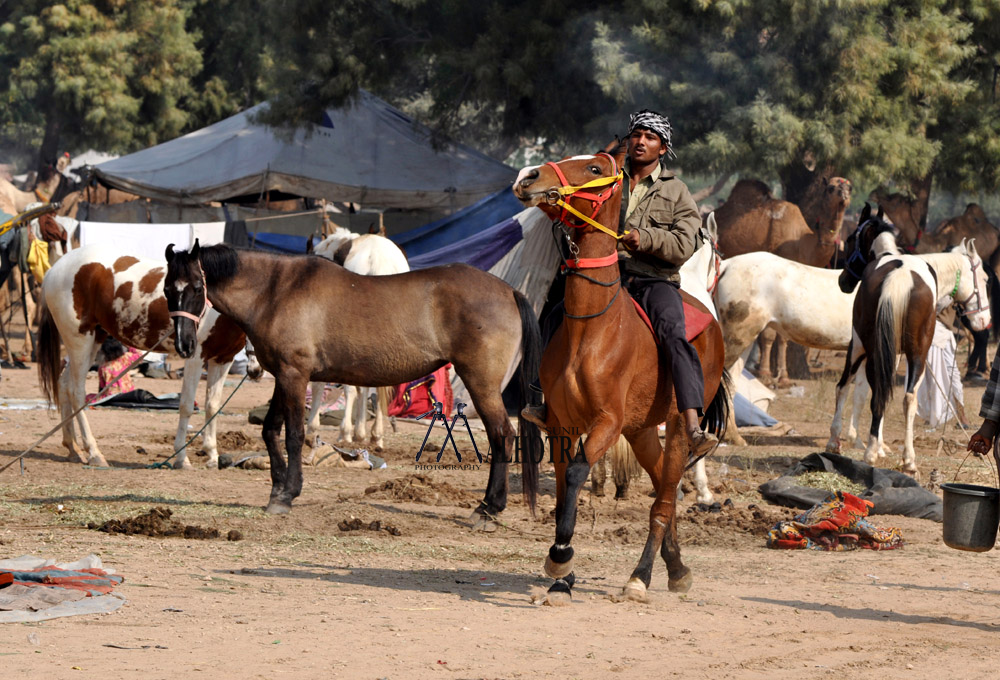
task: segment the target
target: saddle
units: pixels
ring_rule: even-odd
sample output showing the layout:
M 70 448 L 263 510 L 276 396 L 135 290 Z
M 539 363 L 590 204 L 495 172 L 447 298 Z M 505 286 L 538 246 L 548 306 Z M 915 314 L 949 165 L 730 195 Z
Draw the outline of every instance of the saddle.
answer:
M 681 293 L 685 318 L 685 332 L 686 338 L 690 343 L 699 335 L 713 322 L 714 318 L 701 303 L 684 291 L 680 291 Z M 636 300 L 630 294 L 629 298 L 633 304 L 639 316 L 653 336 L 655 342 L 659 345 L 659 340 L 656 336 L 649 318 Z

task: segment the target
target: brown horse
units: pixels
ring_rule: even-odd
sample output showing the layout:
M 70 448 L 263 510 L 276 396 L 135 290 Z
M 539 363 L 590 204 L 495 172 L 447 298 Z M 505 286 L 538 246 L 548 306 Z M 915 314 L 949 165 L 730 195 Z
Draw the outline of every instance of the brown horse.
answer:
M 812 228 L 797 205 L 775 198 L 766 184 L 757 180 L 740 180 L 734 187 L 728 199 L 715 213 L 719 237 L 719 247 L 724 257 L 732 257 L 756 251 L 766 251 L 809 266 L 827 267 L 837 252 L 841 221 L 850 201 L 851 185 L 847 179 L 836 177 L 826 182 L 819 192 L 813 191 L 804 198 L 813 222 Z M 787 344 L 785 338 L 766 328 L 761 335 L 761 360 L 758 375 L 762 381 L 771 382 L 770 356 L 773 342 L 778 338 L 777 383 L 784 384 L 787 380 L 786 357 Z
M 477 510 L 482 515 L 500 513 L 507 503 L 507 471 L 515 436 L 500 393 L 521 356 L 521 394 L 529 394 L 528 384 L 536 378 L 541 342 L 537 318 L 528 299 L 499 278 L 470 266 L 456 264 L 385 276 L 365 276 L 352 273 L 327 259 L 312 255 L 291 256 L 231 248 L 221 244 L 200 249 L 197 240 L 190 252 L 167 250 L 168 269 L 165 289 L 169 309 L 176 317 L 175 334 L 178 353 L 193 348 L 196 319 L 208 303 L 243 329 L 256 350 L 259 363 L 275 377 L 275 388 L 261 433 L 270 457 L 272 488 L 267 511 L 274 514 L 287 513 L 302 487 L 301 450 L 304 437 L 304 396 L 307 383 L 317 381 L 370 386 L 398 385 L 431 373 L 451 361 L 469 391 L 476 410 L 485 425 L 492 455 L 486 498 Z M 538 428 L 521 420 L 519 437 L 524 494 L 533 512 L 537 484 L 537 464 L 543 456 Z M 284 423 L 287 466 L 277 442 Z
M 623 148 L 615 155 L 580 156 L 521 170 L 513 191 L 525 205 L 539 207 L 552 217 L 570 223 L 569 247 L 574 257 L 565 263 L 567 273 L 564 320 L 544 351 L 540 372 L 542 388 L 548 403 L 546 426 L 549 436 L 564 440 L 558 454 L 553 449 L 557 493 L 555 542 L 544 565 L 547 574 L 556 580 L 549 590 L 550 602 L 568 599 L 574 582 L 572 540 L 576 518 L 578 494 L 592 466 L 624 435 L 653 483 L 657 494 L 650 511 L 649 535 L 640 560 L 623 592 L 631 599 L 645 599 L 657 548 L 668 565 L 670 591 L 688 591 L 692 582 L 690 571 L 681 561 L 676 529 L 676 489 L 688 460 L 682 419 L 677 409 L 668 365 L 662 362 L 652 334 L 641 319 L 627 293 L 623 294 L 616 251 L 621 177 L 619 170 L 625 154 Z M 714 320 L 693 342 L 703 363 L 707 404 L 711 402 L 706 425 L 718 434 L 725 426 L 726 394 L 722 385 L 724 345 L 721 329 Z M 666 420 L 666 449 L 660 444 L 656 426 Z M 692 298 L 682 293 L 686 303 L 705 308 Z M 562 209 L 568 205 L 574 217 Z M 577 448 L 583 434 L 587 439 Z

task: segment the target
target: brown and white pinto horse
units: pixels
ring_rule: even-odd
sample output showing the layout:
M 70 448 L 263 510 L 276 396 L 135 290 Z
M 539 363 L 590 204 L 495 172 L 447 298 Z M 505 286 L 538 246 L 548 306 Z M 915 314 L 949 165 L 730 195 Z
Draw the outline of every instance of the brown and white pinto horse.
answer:
M 836 411 L 831 429 L 831 445 L 839 439 L 847 385 L 866 358 L 866 376 L 872 390 L 871 402 L 872 420 L 865 461 L 872 465 L 883 454 L 882 429 L 884 412 L 893 390 L 898 354 L 906 355 L 907 367 L 903 404 L 906 429 L 904 439 L 903 471 L 919 478 L 913 443 L 913 429 L 916 412 L 916 392 L 924 376 L 926 359 L 933 339 L 938 302 L 949 298 L 956 303 L 975 332 L 987 328 L 990 323 L 987 280 L 973 242 L 963 243 L 946 253 L 918 256 L 903 254 L 898 247 L 890 226 L 881 219 L 881 208 L 875 217 L 866 203 L 858 229 L 848 242 L 854 244 L 846 267 L 839 279 L 841 291 L 850 292 L 861 282 L 854 301 L 852 335 L 843 372 L 837 387 Z
M 38 359 L 39 378 L 46 397 L 58 405 L 64 419 L 84 404 L 86 375 L 104 338 L 109 334 L 130 347 L 189 357 L 185 364 L 180 403 L 180 418 L 174 444 L 175 452 L 185 444 L 203 363 L 207 361 L 206 418 L 211 419 L 221 405 L 224 380 L 235 356 L 245 345 L 245 335 L 236 325 L 213 310 L 208 310 L 198 329 L 197 341 L 175 348 L 172 335 L 155 345 L 170 329 L 172 323 L 163 289 L 167 265 L 161 261 L 134 258 L 102 243 L 70 251 L 56 262 L 44 278 Z M 98 466 L 108 465 L 92 434 L 84 410 L 75 416 L 83 438 L 84 452 L 77 448 L 72 420 L 63 425 L 63 445 L 82 462 Z M 218 467 L 215 420 L 203 432 L 203 446 L 209 457 L 206 467 Z M 192 468 L 184 449 L 176 457 L 174 468 Z M 64 371 L 61 360 L 60 339 L 66 346 L 68 363 Z
M 623 293 L 616 249 L 624 148 L 614 156 L 605 153 L 575 157 L 521 170 L 513 193 L 527 206 L 538 206 L 555 219 L 569 225 L 571 259 L 566 262 L 565 319 L 544 351 L 540 372 L 542 388 L 548 404 L 546 428 L 552 437 L 569 438 L 569 446 L 560 447 L 570 455 L 553 455 L 557 487 L 556 537 L 545 564 L 545 572 L 557 581 L 549 588 L 550 602 L 569 598 L 574 581 L 572 539 L 576 518 L 578 494 L 591 468 L 623 433 L 652 481 L 657 494 L 650 511 L 649 535 L 640 560 L 623 591 L 628 598 L 643 600 L 650 582 L 655 553 L 659 548 L 668 568 L 670 590 L 685 592 L 692 584 L 691 572 L 681 561 L 676 528 L 676 490 L 688 460 L 687 441 L 673 391 L 669 366 L 662 362 L 653 335 L 640 318 L 628 293 Z M 714 320 L 693 342 L 702 361 L 709 416 L 704 424 L 718 434 L 725 428 L 727 399 L 723 384 L 724 342 L 720 325 Z M 656 426 L 666 420 L 666 449 L 660 444 Z M 687 304 L 705 308 L 693 298 L 682 293 Z M 587 437 L 577 449 L 582 435 Z
M 167 250 L 168 267 L 165 288 L 170 310 L 201 314 L 207 301 L 243 329 L 255 347 L 260 364 L 275 376 L 275 389 L 261 432 L 270 457 L 272 488 L 267 511 L 273 514 L 287 513 L 302 488 L 301 450 L 304 438 L 304 396 L 307 383 L 317 381 L 359 385 L 397 385 L 428 374 L 451 362 L 467 387 L 476 410 L 486 426 L 492 457 L 485 499 L 476 512 L 495 515 L 505 508 L 507 497 L 507 467 L 513 451 L 515 431 L 508 418 L 500 391 L 519 365 L 522 395 L 537 375 L 541 341 L 537 318 L 527 298 L 497 277 L 466 265 L 456 264 L 385 276 L 361 276 L 319 256 L 278 255 L 217 245 L 201 248 L 197 241 L 190 252 Z M 522 420 L 520 434 L 524 494 L 533 511 L 542 443 L 537 428 Z M 193 350 L 194 323 L 178 317 L 175 332 L 180 353 Z M 287 465 L 277 442 L 284 425 Z

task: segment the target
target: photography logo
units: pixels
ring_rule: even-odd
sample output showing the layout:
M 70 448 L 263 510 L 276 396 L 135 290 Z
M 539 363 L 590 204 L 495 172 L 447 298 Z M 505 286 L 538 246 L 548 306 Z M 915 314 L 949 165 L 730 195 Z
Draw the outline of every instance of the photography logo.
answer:
M 444 451 L 450 441 L 455 452 L 458 462 L 463 460 L 458 450 L 454 439 L 453 432 L 458 419 L 461 418 L 465 426 L 480 464 L 484 461 L 479 451 L 467 419 L 463 411 L 467 404 L 458 401 L 455 405 L 457 411 L 450 424 L 443 412 L 443 404 L 435 401 L 433 410 L 419 416 L 417 420 L 422 419 L 428 415 L 432 415 L 426 435 L 416 456 L 416 461 L 419 461 L 435 423 L 440 419 L 447 431 L 446 437 L 436 457 L 436 462 L 440 462 Z

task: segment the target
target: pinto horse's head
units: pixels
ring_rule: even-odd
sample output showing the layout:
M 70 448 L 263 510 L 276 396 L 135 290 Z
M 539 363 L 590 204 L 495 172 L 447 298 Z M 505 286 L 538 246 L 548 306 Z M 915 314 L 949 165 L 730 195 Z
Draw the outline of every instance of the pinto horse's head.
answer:
M 513 186 L 514 195 L 527 207 L 539 207 L 553 219 L 582 231 L 607 230 L 609 226 L 601 223 L 615 221 L 610 227 L 610 234 L 615 235 L 621 197 L 622 167 L 624 152 L 623 147 L 615 156 L 603 151 L 594 155 L 576 156 L 538 166 L 525 167 L 520 172 Z
M 845 293 L 849 293 L 853 291 L 862 278 L 865 268 L 872 258 L 872 246 L 879 235 L 892 230 L 892 226 L 883 220 L 883 210 L 880 205 L 876 215 L 872 217 L 870 204 L 866 203 L 859 218 L 858 226 L 845 242 L 845 251 L 847 255 L 847 262 L 843 271 L 838 279 L 840 289 Z
M 174 321 L 175 345 L 177 353 L 183 358 L 189 358 L 193 353 L 197 345 L 197 335 L 199 323 L 210 305 L 207 298 L 204 275 L 199 257 L 199 243 L 197 239 L 190 251 L 173 251 L 173 243 L 167 246 L 165 254 L 168 263 L 166 276 L 164 282 L 164 292 L 170 314 Z

